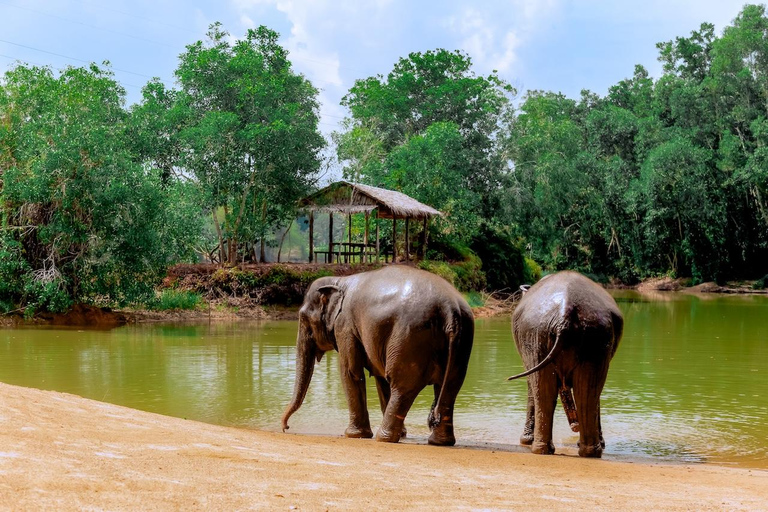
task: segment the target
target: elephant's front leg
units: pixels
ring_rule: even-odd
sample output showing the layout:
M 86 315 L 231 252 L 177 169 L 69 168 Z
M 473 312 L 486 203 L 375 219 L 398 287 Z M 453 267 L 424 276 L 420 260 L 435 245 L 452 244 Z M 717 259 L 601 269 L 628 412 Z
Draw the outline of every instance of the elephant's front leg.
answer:
M 386 410 L 390 399 L 391 393 L 390 385 L 385 378 L 381 377 L 375 377 L 382 414 L 386 414 Z M 404 425 L 401 434 L 400 438 L 405 438 L 408 434 Z
M 520 443 L 523 445 L 532 445 L 534 438 L 535 416 L 535 406 L 534 399 L 532 394 L 530 381 L 527 382 L 527 405 L 526 420 L 523 433 L 520 438 Z
M 369 438 L 373 437 L 368 414 L 364 370 L 364 356 L 361 349 L 356 346 L 343 352 L 339 351 L 340 371 L 341 377 L 348 403 L 350 420 L 349 425 L 345 431 L 345 436 L 353 438 Z

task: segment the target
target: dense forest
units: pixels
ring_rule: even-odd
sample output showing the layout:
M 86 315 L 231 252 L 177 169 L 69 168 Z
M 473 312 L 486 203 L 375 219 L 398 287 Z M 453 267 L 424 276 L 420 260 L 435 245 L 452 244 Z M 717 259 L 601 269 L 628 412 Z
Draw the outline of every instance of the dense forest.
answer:
M 179 57 L 175 89 L 153 79 L 142 90 L 142 101 L 129 107 L 108 63 L 60 70 L 17 63 L 0 80 L 0 311 L 62 310 L 77 301 L 115 305 L 147 303 L 170 264 L 208 260 L 226 265 L 265 260 L 265 247 L 275 245 L 297 216 L 296 201 L 318 187 L 330 168 L 340 170 L 345 179 L 400 190 L 446 213 L 431 229 L 429 259 L 474 262 L 484 278 L 465 281 L 465 287 L 505 288 L 529 277 L 535 260 L 548 271 L 568 268 L 629 283 L 654 275 L 691 277 L 694 281 L 759 278 L 768 271 L 768 22 L 764 5 L 748 5 L 720 35 L 707 22 L 688 36 L 657 44 L 664 73 L 655 80 L 642 65 L 602 96 L 586 89 L 577 99 L 546 91 L 529 91 L 521 96 L 495 72 L 483 77 L 474 73 L 470 54 L 437 49 L 402 57 L 388 74 L 358 79 L 342 101 L 349 115 L 329 142 L 319 131 L 318 89 L 294 69 L 277 33 L 263 26 L 235 40 L 218 24 L 212 25 L 206 39 L 189 45 Z M 324 156 L 327 147 L 337 150 L 334 159 Z

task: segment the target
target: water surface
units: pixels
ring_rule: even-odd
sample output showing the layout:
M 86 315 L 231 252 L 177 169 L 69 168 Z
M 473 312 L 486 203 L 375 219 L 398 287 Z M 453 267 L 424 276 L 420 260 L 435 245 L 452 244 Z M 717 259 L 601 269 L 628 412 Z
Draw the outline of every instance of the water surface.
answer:
M 601 404 L 608 457 L 680 462 L 710 462 L 768 468 L 768 296 L 696 296 L 667 293 L 640 295 L 634 292 L 616 292 L 616 298 L 626 318 L 625 335 L 612 364 Z M 278 431 L 281 413 L 292 392 L 296 324 L 293 320 L 257 323 L 222 323 L 195 325 L 137 325 L 104 331 L 52 328 L 0 329 L 0 382 L 61 391 L 143 410 L 219 424 Z M 506 382 L 505 378 L 523 368 L 512 341 L 509 318 L 478 319 L 470 368 L 456 407 L 456 431 L 459 444 L 487 444 L 515 449 L 524 423 L 525 381 Z M 291 418 L 291 432 L 341 435 L 347 423 L 347 410 L 334 353 L 329 353 L 317 367 L 304 406 Z M 430 388 L 422 393 L 405 421 L 410 435 L 422 443 L 428 434 L 425 422 L 433 394 Z M 578 438 L 569 431 L 561 408 L 555 418 L 555 445 L 574 448 Z M 369 407 L 374 430 L 381 420 L 375 385 L 369 378 Z

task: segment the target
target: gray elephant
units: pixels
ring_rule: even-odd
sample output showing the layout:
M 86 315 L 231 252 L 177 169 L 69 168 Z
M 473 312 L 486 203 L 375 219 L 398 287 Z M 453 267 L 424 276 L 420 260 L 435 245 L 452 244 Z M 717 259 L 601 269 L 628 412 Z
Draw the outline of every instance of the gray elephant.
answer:
M 623 317 L 614 299 L 600 286 L 578 272 L 565 271 L 547 276 L 525 292 L 513 315 L 513 329 L 516 346 L 528 370 L 509 379 L 528 376 L 528 402 L 526 427 L 520 443 L 532 445 L 532 453 L 553 454 L 555 449 L 552 439 L 553 416 L 559 392 L 573 430 L 580 432 L 579 455 L 587 457 L 601 457 L 604 446 L 600 422 L 600 396 L 605 383 L 610 362 L 616 351 L 623 332 Z
M 430 445 L 455 445 L 453 426 L 454 404 L 465 377 L 473 342 L 474 322 L 470 307 L 460 294 L 445 280 L 428 272 L 405 266 L 389 266 L 381 269 L 345 277 L 324 277 L 313 282 L 306 293 L 299 315 L 295 385 L 292 399 L 282 418 L 283 432 L 288 428 L 288 419 L 301 405 L 307 392 L 315 364 L 329 350 L 338 350 L 341 377 L 349 407 L 350 420 L 345 436 L 372 438 L 366 401 L 365 370 L 375 377 L 384 419 L 376 435 L 377 441 L 398 442 L 404 433 L 404 420 L 418 393 L 428 385 L 433 385 L 435 398 L 428 420 L 431 430 Z

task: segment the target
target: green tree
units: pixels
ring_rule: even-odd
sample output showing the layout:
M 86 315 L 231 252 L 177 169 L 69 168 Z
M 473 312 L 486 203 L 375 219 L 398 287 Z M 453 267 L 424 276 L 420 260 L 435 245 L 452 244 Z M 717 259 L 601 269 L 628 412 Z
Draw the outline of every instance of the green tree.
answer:
M 189 233 L 173 231 L 185 217 L 185 211 L 169 203 L 178 197 L 162 193 L 160 185 L 160 172 L 141 166 L 125 144 L 126 112 L 123 107 L 124 91 L 115 81 L 109 69 L 92 65 L 87 68 L 67 68 L 57 75 L 50 68 L 19 65 L 4 74 L 0 87 L 0 184 L 0 283 L 0 301 L 34 309 L 62 310 L 72 301 L 86 300 L 124 303 L 148 297 L 167 265 L 190 255 Z
M 480 218 L 492 218 L 499 206 L 499 193 L 506 177 L 506 163 L 497 143 L 503 122 L 510 114 L 510 97 L 515 91 L 494 73 L 484 77 L 473 74 L 471 57 L 459 51 L 451 52 L 440 49 L 410 55 L 399 60 L 386 78 L 381 75 L 358 80 L 341 102 L 351 112 L 344 131 L 335 135 L 338 157 L 344 164 L 346 177 L 374 185 L 397 189 L 448 213 L 445 234 L 466 241 Z
M 197 41 L 182 53 L 176 75 L 182 88 L 171 96 L 155 83 L 145 88 L 145 99 L 139 111 L 154 113 L 161 129 L 172 133 L 164 142 L 164 152 L 177 158 L 176 164 L 192 176 L 202 191 L 204 205 L 213 218 L 218 234 L 223 262 L 237 263 L 242 241 L 261 239 L 263 260 L 265 239 L 270 232 L 293 214 L 295 201 L 306 192 L 321 163 L 320 152 L 325 142 L 317 127 L 319 117 L 318 92 L 307 79 L 293 71 L 286 52 L 278 43 L 278 34 L 264 27 L 248 31 L 245 37 L 233 43 L 218 23 L 210 27 L 207 42 Z

